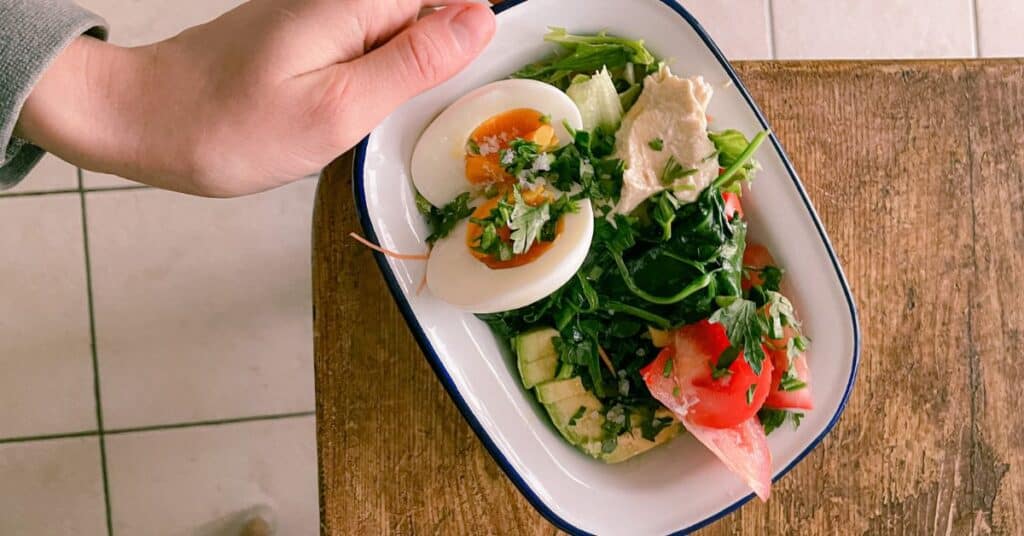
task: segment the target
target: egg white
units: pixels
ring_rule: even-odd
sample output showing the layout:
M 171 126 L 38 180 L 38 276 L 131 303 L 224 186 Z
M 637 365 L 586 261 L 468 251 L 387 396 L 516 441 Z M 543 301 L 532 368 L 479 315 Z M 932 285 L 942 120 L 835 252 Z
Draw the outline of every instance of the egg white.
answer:
M 563 124 L 564 120 L 575 129 L 582 129 L 582 119 L 578 108 L 566 94 L 554 86 L 534 80 L 514 79 L 497 81 L 481 87 L 461 97 L 441 113 L 422 134 L 414 150 L 410 167 L 415 188 L 432 204 L 440 208 L 471 187 L 465 176 L 466 143 L 473 131 L 482 123 L 494 116 L 513 109 L 529 108 L 551 117 L 551 124 L 561 145 L 567 144 L 571 139 Z
M 466 242 L 468 221 L 463 221 L 446 237 L 435 244 L 427 262 L 426 271 L 427 286 L 434 295 L 454 306 L 475 313 L 490 313 L 511 310 L 529 305 L 549 295 L 566 283 L 579 269 L 588 253 L 593 233 L 593 214 L 590 200 L 581 200 L 577 212 L 563 215 L 564 227 L 548 250 L 528 264 L 508 269 L 492 269 L 473 256 Z

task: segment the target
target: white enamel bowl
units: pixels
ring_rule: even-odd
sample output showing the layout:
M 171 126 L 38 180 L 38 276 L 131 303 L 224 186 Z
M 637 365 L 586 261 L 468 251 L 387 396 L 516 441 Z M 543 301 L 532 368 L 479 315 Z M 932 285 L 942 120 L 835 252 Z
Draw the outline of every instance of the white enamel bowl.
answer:
M 425 269 L 424 262 L 391 260 L 378 255 L 377 261 L 411 329 L 442 383 L 490 453 L 528 500 L 555 525 L 573 534 L 640 535 L 686 532 L 701 527 L 734 510 L 751 497 L 750 491 L 703 447 L 687 435 L 622 465 L 604 465 L 577 452 L 558 435 L 533 397 L 521 388 L 509 351 L 481 321 L 442 302 L 427 293 L 415 293 Z M 396 251 L 421 251 L 428 231 L 415 206 L 409 164 L 415 141 L 431 120 L 456 98 L 484 84 L 501 78 L 552 51 L 542 38 L 548 26 L 563 26 L 574 32 L 604 31 L 645 40 L 654 53 L 672 60 L 673 71 L 682 75 L 701 74 L 717 89 L 709 111 L 717 128 L 735 127 L 750 135 L 769 127 L 720 52 L 693 17 L 669 0 L 523 0 L 506 2 L 499 7 L 497 35 L 482 56 L 457 77 L 405 104 L 369 135 L 357 148 L 354 166 L 354 194 L 366 237 Z M 795 431 L 789 423 L 769 437 L 775 479 L 782 476 L 819 443 L 839 418 L 854 382 L 859 353 L 859 330 L 854 303 L 836 256 L 806 193 L 774 136 L 756 155 L 762 166 L 754 190 L 742 199 L 753 237 L 767 245 L 787 270 L 788 290 L 813 341 L 810 356 L 815 407 Z

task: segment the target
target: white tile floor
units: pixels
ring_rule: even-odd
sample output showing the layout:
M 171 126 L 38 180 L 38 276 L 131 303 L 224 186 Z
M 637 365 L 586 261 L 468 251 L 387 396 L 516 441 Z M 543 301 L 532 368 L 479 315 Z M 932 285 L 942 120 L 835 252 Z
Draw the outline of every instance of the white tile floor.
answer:
M 0 439 L 0 535 L 230 535 L 241 511 L 260 504 L 274 509 L 284 535 L 314 535 L 318 526 L 313 408 L 309 249 L 313 180 L 240 200 L 218 201 L 192 198 L 143 188 L 122 179 L 80 171 L 49 156 L 18 188 L 0 193 Z M 684 0 L 732 59 L 1024 56 L 1024 2 L 1011 0 Z M 240 0 L 81 0 L 110 21 L 114 43 L 144 44 L 215 16 Z

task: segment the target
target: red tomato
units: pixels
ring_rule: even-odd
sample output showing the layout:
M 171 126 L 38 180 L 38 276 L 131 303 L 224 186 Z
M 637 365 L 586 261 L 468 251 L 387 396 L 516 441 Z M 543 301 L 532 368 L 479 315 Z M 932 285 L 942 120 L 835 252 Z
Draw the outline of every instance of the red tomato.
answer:
M 712 377 L 712 367 L 729 344 L 724 326 L 703 320 L 681 328 L 675 332 L 673 345 L 663 350 L 654 361 L 641 371 L 652 394 L 672 410 L 696 425 L 713 428 L 728 428 L 738 425 L 755 415 L 769 395 L 773 368 L 770 360 L 764 360 L 760 375 L 755 374 L 741 353 L 728 369 L 730 373 L 716 379 Z M 660 389 L 665 397 L 676 402 L 671 405 L 665 403 L 663 397 L 654 392 Z M 753 389 L 752 397 L 747 395 Z
M 762 245 L 754 243 L 748 243 L 745 249 L 743 257 L 743 263 L 744 267 L 753 268 L 762 268 L 766 266 L 776 266 L 775 261 L 768 249 Z M 754 286 L 762 285 L 763 281 L 758 271 L 745 271 L 741 285 L 744 291 Z
M 723 195 L 726 219 L 733 220 L 734 214 L 738 214 L 740 218 L 744 217 L 743 209 L 738 195 L 732 192 L 724 192 Z
M 810 386 L 811 384 L 809 370 L 805 354 L 798 355 L 793 361 L 793 371 L 798 379 L 807 385 L 797 390 L 785 391 L 780 389 L 781 379 L 790 366 L 790 360 L 787 350 L 788 341 L 794 336 L 794 330 L 787 325 L 784 329 L 784 339 L 769 341 L 767 347 L 774 366 L 770 393 L 764 403 L 765 407 L 777 409 L 813 409 L 813 400 Z

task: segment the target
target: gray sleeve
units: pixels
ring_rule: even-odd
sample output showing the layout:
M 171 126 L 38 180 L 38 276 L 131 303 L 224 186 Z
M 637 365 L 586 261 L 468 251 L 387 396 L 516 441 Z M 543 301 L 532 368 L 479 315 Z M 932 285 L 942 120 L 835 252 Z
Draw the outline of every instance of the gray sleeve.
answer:
M 26 99 L 46 68 L 75 38 L 86 33 L 105 40 L 107 31 L 104 20 L 67 0 L 0 0 L 0 190 L 11 187 L 27 174 L 43 155 L 43 150 L 21 139 L 13 137 L 13 130 Z

